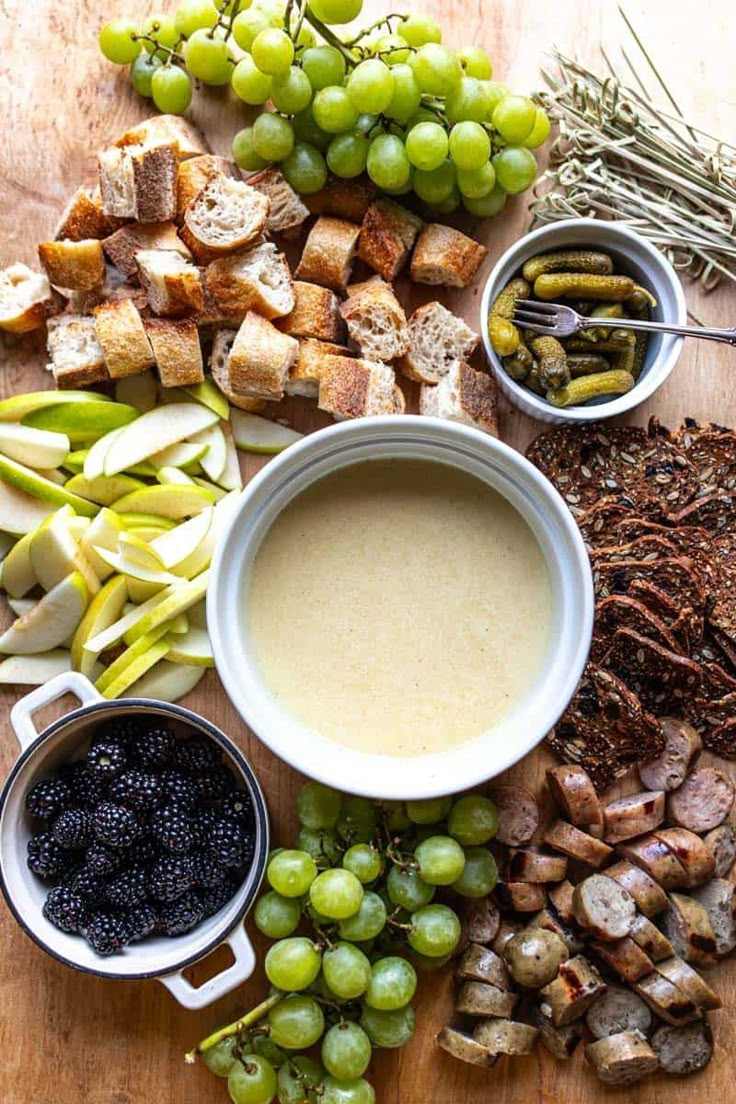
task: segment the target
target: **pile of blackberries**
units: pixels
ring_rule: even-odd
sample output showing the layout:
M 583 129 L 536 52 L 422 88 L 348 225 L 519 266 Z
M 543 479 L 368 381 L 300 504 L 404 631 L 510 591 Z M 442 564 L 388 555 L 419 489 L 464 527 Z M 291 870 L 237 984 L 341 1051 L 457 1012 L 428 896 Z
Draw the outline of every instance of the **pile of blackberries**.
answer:
M 96 730 L 86 757 L 63 767 L 56 776 L 36 783 L 26 795 L 26 810 L 44 825 L 28 842 L 27 864 L 34 873 L 52 884 L 43 907 L 44 916 L 62 931 L 83 934 L 96 953 L 108 956 L 149 935 L 179 936 L 218 911 L 232 898 L 247 874 L 255 852 L 255 823 L 250 795 L 237 788 L 235 776 L 225 766 L 216 743 L 199 735 L 178 737 L 157 718 L 133 715 L 113 720 Z

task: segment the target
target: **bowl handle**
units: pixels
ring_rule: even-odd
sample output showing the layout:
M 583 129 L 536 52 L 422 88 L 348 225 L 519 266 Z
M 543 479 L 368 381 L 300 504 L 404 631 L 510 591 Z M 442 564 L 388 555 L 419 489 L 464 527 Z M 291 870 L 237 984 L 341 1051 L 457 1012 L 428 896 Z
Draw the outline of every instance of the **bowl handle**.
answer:
M 73 693 L 84 706 L 104 700 L 102 696 L 85 676 L 78 672 L 63 672 L 21 698 L 11 710 L 10 720 L 21 748 L 24 749 L 39 736 L 33 720 L 34 713 L 67 693 Z
M 253 947 L 241 921 L 224 940 L 231 948 L 235 961 L 223 971 L 210 978 L 197 988 L 191 985 L 180 970 L 157 978 L 171 993 L 182 1006 L 190 1010 L 197 1010 L 209 1005 L 235 988 L 251 976 L 255 967 L 255 956 Z

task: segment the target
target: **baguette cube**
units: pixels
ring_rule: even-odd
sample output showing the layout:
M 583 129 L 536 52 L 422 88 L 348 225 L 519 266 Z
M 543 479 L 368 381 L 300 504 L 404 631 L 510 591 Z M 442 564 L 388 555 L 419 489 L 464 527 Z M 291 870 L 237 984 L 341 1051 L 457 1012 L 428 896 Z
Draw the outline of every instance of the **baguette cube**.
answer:
M 140 313 L 130 299 L 122 299 L 101 304 L 94 309 L 95 329 L 97 338 L 102 348 L 110 377 L 114 379 L 138 374 L 155 363 L 153 352 L 144 327 Z
M 298 266 L 295 273 L 297 279 L 320 284 L 338 292 L 345 291 L 352 270 L 360 227 L 346 220 L 325 216 L 318 219 L 309 234 Z
M 178 159 L 183 161 L 189 158 L 208 153 L 208 148 L 201 132 L 181 117 L 174 115 L 157 115 L 143 121 L 120 136 L 114 143 L 116 147 L 174 145 Z
M 297 358 L 290 370 L 288 379 L 285 385 L 286 394 L 303 396 L 309 398 L 317 398 L 321 372 L 326 357 L 335 356 L 352 356 L 351 352 L 347 347 L 310 338 L 299 340 L 299 349 Z
M 361 228 L 358 252 L 358 257 L 387 281 L 392 282 L 406 263 L 423 223 L 419 217 L 391 200 L 379 197 L 367 210 Z
M 17 334 L 22 334 L 40 328 L 50 316 L 60 312 L 62 300 L 53 290 L 46 275 L 35 272 L 22 263 L 16 263 L 0 271 L 0 329 Z
M 86 239 L 79 241 L 53 241 L 41 243 L 38 247 L 39 258 L 47 273 L 50 283 L 56 287 L 79 291 L 89 291 L 102 285 L 105 278 L 105 263 L 102 245 L 98 239 Z
M 246 316 L 235 337 L 228 360 L 229 386 L 236 392 L 271 401 L 278 401 L 283 397 L 285 384 L 298 353 L 298 340 L 281 333 L 270 322 L 251 310 Z
M 138 271 L 136 256 L 141 250 L 166 250 L 178 252 L 185 260 L 192 260 L 192 254 L 178 235 L 173 222 L 154 223 L 125 225 L 104 239 L 102 243 L 105 254 L 115 267 L 127 278 L 137 277 Z
M 201 311 L 204 305 L 201 270 L 173 251 L 163 250 L 143 250 L 135 254 L 140 281 L 147 294 L 151 309 L 158 315 L 178 316 Z
M 396 381 L 393 369 L 383 363 L 340 356 L 326 356 L 320 374 L 318 407 L 332 415 L 337 421 L 372 415 L 397 413 Z
M 299 338 L 313 338 L 321 341 L 341 343 L 345 336 L 345 326 L 340 314 L 340 303 L 334 292 L 318 285 L 296 280 L 293 283 L 295 303 L 291 312 L 277 322 L 277 326 L 283 332 Z
M 173 143 L 153 147 L 131 146 L 123 148 L 114 147 L 100 152 L 98 159 L 103 210 L 106 215 L 137 220 L 141 222 L 161 222 L 173 220 L 176 214 L 176 196 L 177 154 Z
M 241 179 L 237 166 L 226 158 L 210 154 L 198 155 L 180 163 L 177 175 L 177 222 L 182 223 L 186 209 L 209 182 L 221 174 L 236 179 Z
M 281 171 L 274 165 L 248 177 L 248 184 L 267 196 L 270 201 L 270 208 L 265 228 L 268 233 L 288 232 L 293 231 L 300 227 L 311 213 L 298 194 L 285 179 Z
M 432 222 L 423 228 L 417 241 L 412 258 L 410 271 L 412 280 L 420 283 L 464 288 L 471 284 L 488 251 L 485 247 L 453 228 Z
M 63 314 L 49 320 L 47 332 L 47 348 L 56 386 L 60 389 L 78 389 L 109 379 L 102 348 L 97 338 L 94 318 L 73 314 Z
M 405 376 L 421 383 L 438 384 L 450 370 L 468 359 L 480 341 L 480 337 L 466 323 L 438 302 L 431 302 L 417 309 L 408 322 L 409 348 L 397 366 Z
M 312 214 L 325 215 L 358 223 L 362 222 L 368 208 L 377 195 L 377 188 L 367 176 L 346 180 L 330 175 L 324 187 L 316 194 L 304 197 L 304 201 Z
M 390 285 L 379 279 L 359 286 L 341 306 L 341 314 L 347 325 L 350 337 L 368 359 L 389 362 L 408 352 L 410 342 L 406 316 Z
M 231 405 L 248 412 L 257 413 L 263 410 L 265 406 L 265 400 L 253 398 L 248 396 L 239 394 L 232 390 L 229 380 L 228 361 L 231 349 L 238 330 L 227 328 L 222 328 L 215 331 L 213 338 L 209 364 L 210 372 L 215 383 L 228 400 Z
M 145 329 L 155 357 L 159 378 L 163 387 L 191 386 L 204 381 L 204 369 L 197 325 L 189 319 L 150 319 L 145 322 Z
M 265 242 L 250 249 L 214 261 L 206 268 L 204 276 L 208 294 L 224 319 L 241 322 L 249 310 L 254 310 L 269 320 L 287 315 L 294 309 L 295 299 L 290 270 L 286 259 L 271 242 Z
M 115 221 L 103 213 L 101 192 L 98 187 L 92 189 L 83 184 L 71 197 L 60 217 L 54 233 L 54 240 L 80 241 L 87 239 L 102 239 L 112 233 L 116 225 Z
M 422 385 L 420 392 L 420 413 L 474 427 L 498 437 L 496 380 L 487 373 L 477 370 L 464 363 L 454 365 L 436 386 Z
M 209 181 L 184 212 L 184 224 L 190 235 L 202 246 L 216 256 L 242 250 L 255 242 L 264 229 L 270 205 L 269 199 L 243 181 L 235 180 L 220 174 Z

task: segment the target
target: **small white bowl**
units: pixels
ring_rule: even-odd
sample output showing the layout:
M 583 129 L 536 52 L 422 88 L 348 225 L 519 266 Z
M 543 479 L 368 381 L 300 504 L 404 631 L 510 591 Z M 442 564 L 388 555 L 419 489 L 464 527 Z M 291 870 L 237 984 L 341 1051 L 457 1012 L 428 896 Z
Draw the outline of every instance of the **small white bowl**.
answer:
M 437 419 L 415 416 L 388 416 L 345 422 L 309 436 L 270 462 L 247 486 L 214 557 L 207 603 L 208 625 L 217 669 L 231 701 L 255 734 L 292 767 L 338 789 L 371 797 L 417 799 L 460 791 L 498 774 L 526 755 L 550 730 L 570 701 L 586 660 L 592 631 L 593 591 L 588 558 L 576 524 L 559 494 L 534 466 L 507 445 L 477 430 Z M 255 663 L 248 634 L 247 594 L 249 573 L 265 533 L 288 503 L 308 486 L 340 468 L 375 459 L 420 459 L 444 463 L 481 479 L 503 495 L 521 514 L 538 540 L 548 566 L 553 596 L 553 619 L 547 655 L 540 675 L 523 702 L 491 729 L 451 750 L 417 757 L 399 757 L 354 750 L 304 726 L 274 699 Z M 283 647 L 298 647 L 300 642 L 284 639 Z
M 539 254 L 562 249 L 581 248 L 602 250 L 612 256 L 617 274 L 629 275 L 654 295 L 658 305 L 652 312 L 652 320 L 687 324 L 687 309 L 682 285 L 673 267 L 663 254 L 635 231 L 621 223 L 589 218 L 564 220 L 543 226 L 522 237 L 503 254 L 489 275 L 481 300 L 480 323 L 485 350 L 500 389 L 512 404 L 531 417 L 553 424 L 598 421 L 623 414 L 645 401 L 665 382 L 680 357 L 684 339 L 673 335 L 651 335 L 640 377 L 630 392 L 610 399 L 602 398 L 582 406 L 558 409 L 508 374 L 490 343 L 488 320 L 490 309 L 497 295 L 512 278 L 520 274 L 524 262 Z

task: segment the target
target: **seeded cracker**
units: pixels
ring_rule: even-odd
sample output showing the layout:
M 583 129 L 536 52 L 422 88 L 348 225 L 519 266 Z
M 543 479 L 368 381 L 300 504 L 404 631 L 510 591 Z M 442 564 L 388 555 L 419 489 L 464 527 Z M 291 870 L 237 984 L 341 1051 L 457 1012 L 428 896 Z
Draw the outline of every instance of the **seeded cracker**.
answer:
M 717 491 L 736 492 L 736 433 L 729 429 L 713 424 L 702 426 L 690 421 L 686 423 L 678 438 L 679 445 L 696 471 L 699 486 L 698 497 L 709 495 Z
M 718 632 L 718 639 L 725 637 L 729 644 L 736 644 L 736 532 L 732 531 L 716 537 L 712 542 L 712 547 L 714 562 L 714 578 L 710 594 L 711 604 L 707 617 L 709 624 Z
M 641 560 L 626 560 L 613 563 L 593 564 L 593 577 L 597 597 L 602 598 L 612 594 L 626 594 L 634 580 L 649 581 L 681 605 L 688 604 L 692 609 L 703 610 L 705 603 L 705 594 L 692 561 L 682 557 L 669 557 L 653 561 Z
M 728 759 L 736 759 L 736 717 L 731 717 L 720 725 L 703 734 L 703 741 L 706 749 Z
M 625 497 L 618 497 L 611 496 L 602 499 L 594 505 L 582 512 L 571 507 L 585 544 L 589 552 L 596 547 L 610 545 L 612 528 L 625 519 L 636 518 L 634 503 Z
M 646 534 L 631 541 L 617 545 L 608 545 L 593 549 L 590 554 L 591 564 L 618 562 L 624 560 L 631 560 L 652 562 L 656 560 L 677 555 L 677 549 L 673 543 L 664 537 L 656 534 Z
M 619 628 L 627 628 L 647 637 L 671 651 L 680 653 L 682 649 L 663 621 L 653 613 L 641 602 L 627 596 L 614 595 L 603 599 L 596 605 L 594 633 L 591 648 L 591 658 L 599 663 L 609 650 L 615 633 Z
M 647 579 L 634 579 L 627 591 L 627 595 L 640 601 L 664 622 L 685 653 L 689 654 L 693 646 L 701 640 L 703 632 L 703 613 L 688 607 L 681 607 L 678 601 Z
M 722 532 L 730 528 L 736 515 L 736 494 L 724 491 L 720 491 L 699 498 L 678 512 L 668 515 L 668 523 L 674 526 L 698 526 L 706 529 L 712 534 Z
M 687 699 L 692 698 L 700 688 L 702 676 L 699 664 L 688 658 L 671 651 L 652 640 L 630 629 L 622 628 L 615 632 L 610 649 L 601 664 L 616 673 L 639 698 L 643 706 L 660 716 L 670 713 L 678 715 Z

